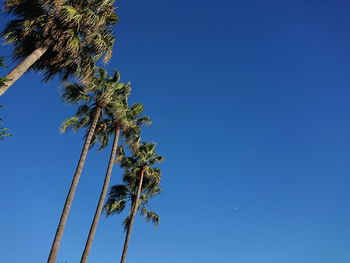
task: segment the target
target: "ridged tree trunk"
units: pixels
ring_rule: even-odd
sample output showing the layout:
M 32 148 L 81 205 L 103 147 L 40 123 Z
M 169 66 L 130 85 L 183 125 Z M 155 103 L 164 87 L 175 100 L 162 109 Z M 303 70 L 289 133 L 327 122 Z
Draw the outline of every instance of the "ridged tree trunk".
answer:
M 0 96 L 2 96 L 13 83 L 17 80 L 44 54 L 47 50 L 48 49 L 44 47 L 40 47 L 35 50 L 27 57 L 20 63 L 8 74 L 4 77 L 9 80 L 7 81 L 6 81 L 5 85 L 1 87 L 0 88 Z
M 120 131 L 120 130 L 119 126 L 116 126 L 113 143 L 109 160 L 108 166 L 105 177 L 104 182 L 95 213 L 92 224 L 91 225 L 89 233 L 83 253 L 80 262 L 83 263 L 87 262 L 88 256 L 95 236 L 96 230 L 102 211 L 104 203 L 105 198 L 108 190 L 113 167 L 115 162 L 117 152 L 118 142 Z
M 135 203 L 133 206 L 129 224 L 129 227 L 128 225 L 126 236 L 123 249 L 122 255 L 120 263 L 124 263 L 126 262 L 126 258 L 128 247 L 128 246 L 130 239 L 133 225 L 135 217 L 137 212 L 139 199 L 140 197 L 142 186 L 144 174 L 144 172 L 142 169 L 140 179 L 137 190 L 136 194 L 136 198 Z
M 90 146 L 91 140 L 97 125 L 102 109 L 101 107 L 97 107 L 95 113 L 93 121 L 89 129 L 79 161 L 68 193 L 57 229 L 48 259 L 47 263 L 56 263 L 57 254 L 58 250 L 63 234 L 65 226 L 69 213 L 72 203 L 77 186 L 81 175 L 88 151 Z

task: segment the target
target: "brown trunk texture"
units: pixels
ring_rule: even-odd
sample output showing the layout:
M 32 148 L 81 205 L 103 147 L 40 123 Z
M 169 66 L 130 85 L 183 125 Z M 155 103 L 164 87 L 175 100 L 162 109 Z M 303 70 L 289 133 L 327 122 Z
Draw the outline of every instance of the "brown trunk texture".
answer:
M 0 96 L 2 96 L 13 83 L 17 80 L 35 63 L 47 50 L 47 48 L 41 47 L 40 47 L 35 50 L 27 57 L 13 69 L 10 73 L 5 76 L 6 79 L 9 79 L 5 84 L 4 86 L 0 87 Z
M 127 231 L 123 249 L 122 255 L 120 263 L 125 263 L 126 261 L 126 257 L 129 243 L 131 235 L 133 225 L 135 217 L 137 212 L 139 199 L 140 197 L 142 187 L 144 172 L 142 169 L 138 188 L 136 194 L 136 198 L 131 215 L 130 222 Z
M 116 126 L 113 144 L 109 160 L 108 166 L 105 177 L 101 193 L 99 199 L 98 203 L 90 229 L 89 233 L 83 253 L 80 262 L 83 263 L 87 262 L 88 257 L 96 231 L 103 207 L 105 198 L 108 190 L 113 167 L 115 162 L 118 144 L 118 140 L 120 131 L 120 127 Z
M 63 234 L 65 226 L 69 213 L 72 203 L 77 186 L 81 175 L 86 158 L 89 148 L 91 141 L 93 135 L 99 119 L 102 109 L 101 107 L 97 107 L 95 113 L 93 121 L 89 129 L 79 161 L 72 181 L 63 209 L 59 223 L 51 249 L 47 263 L 56 263 L 57 254 L 58 250 Z

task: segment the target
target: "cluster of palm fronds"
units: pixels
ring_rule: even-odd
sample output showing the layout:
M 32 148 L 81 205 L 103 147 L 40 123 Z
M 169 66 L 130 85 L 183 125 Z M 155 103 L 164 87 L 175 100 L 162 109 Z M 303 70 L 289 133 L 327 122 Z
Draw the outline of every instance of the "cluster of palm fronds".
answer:
M 111 26 L 119 21 L 113 6 L 113 1 L 65 1 L 66 3 L 59 8 L 55 9 L 52 1 L 37 1 L 27 0 L 23 1 L 13 0 L 7 0 L 5 3 L 7 12 L 17 15 L 20 18 L 12 21 L 4 28 L 3 35 L 7 42 L 14 44 L 14 57 L 18 59 L 22 59 L 28 56 L 36 49 L 41 47 L 46 49 L 45 53 L 32 65 L 33 69 L 41 70 L 45 72 L 45 79 L 48 79 L 57 74 L 66 79 L 72 75 L 77 74 L 81 77 L 86 78 L 92 76 L 92 69 L 95 61 L 103 55 L 106 62 L 111 58 L 114 39 Z
M 7 78 L 12 80 L 7 83 L 6 89 L 1 92 L 0 95 L 4 93 L 19 77 L 29 69 L 39 70 L 44 73 L 44 80 L 48 80 L 57 74 L 62 80 L 66 80 L 71 76 L 76 76 L 89 82 L 93 75 L 94 64 L 99 58 L 103 57 L 105 62 L 111 58 L 112 54 L 113 45 L 115 41 L 112 30 L 113 25 L 117 23 L 119 19 L 115 12 L 114 1 L 110 0 L 47 1 L 43 0 L 5 0 L 5 11 L 10 14 L 14 15 L 18 18 L 9 22 L 5 27 L 2 34 L 7 43 L 12 43 L 14 47 L 12 57 L 17 60 L 23 60 L 16 68 L 7 75 Z
M 121 262 L 125 262 L 128 246 L 133 225 L 137 212 L 148 220 L 158 225 L 159 217 L 154 211 L 150 210 L 148 203 L 151 198 L 161 192 L 160 186 L 161 172 L 159 168 L 155 166 L 164 159 L 155 153 L 156 144 L 141 141 L 141 126 L 151 124 L 150 118 L 143 115 L 144 106 L 138 103 L 129 105 L 129 98 L 131 91 L 130 83 L 120 83 L 120 75 L 118 71 L 109 76 L 105 69 L 96 67 L 96 61 L 101 58 L 106 62 L 111 58 L 113 45 L 115 41 L 111 27 L 119 21 L 113 0 L 5 0 L 5 11 L 17 17 L 5 26 L 2 34 L 7 43 L 12 43 L 14 48 L 12 58 L 22 61 L 5 77 L 0 80 L 0 95 L 4 94 L 11 85 L 29 69 L 38 70 L 44 73 L 44 81 L 57 75 L 66 82 L 70 77 L 74 77 L 76 82 L 66 84 L 62 96 L 65 103 L 78 104 L 76 115 L 67 119 L 61 124 L 61 131 L 86 129 L 85 140 L 82 151 L 65 203 L 48 260 L 49 263 L 56 263 L 58 250 L 73 200 L 88 152 L 95 144 L 99 144 L 99 150 L 103 150 L 113 139 L 110 156 L 101 192 L 84 250 L 82 254 L 81 262 L 86 262 L 89 254 L 100 217 L 103 210 L 109 215 L 119 214 L 129 206 L 129 212 L 124 221 L 124 226 L 126 234 Z M 106 204 L 106 199 L 113 167 L 116 163 L 120 163 L 124 173 L 120 184 L 111 187 Z

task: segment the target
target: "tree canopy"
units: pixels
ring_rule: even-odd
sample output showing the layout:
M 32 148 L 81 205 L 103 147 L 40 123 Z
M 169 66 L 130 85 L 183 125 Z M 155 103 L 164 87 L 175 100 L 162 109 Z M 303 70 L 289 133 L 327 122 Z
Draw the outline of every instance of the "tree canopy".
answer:
M 7 43 L 12 43 L 14 46 L 12 57 L 17 60 L 28 57 L 36 48 L 46 48 L 45 52 L 31 67 L 31 69 L 43 71 L 45 81 L 57 75 L 63 80 L 75 75 L 84 79 L 88 79 L 93 76 L 93 69 L 95 61 L 103 56 L 105 62 L 111 58 L 113 46 L 115 39 L 111 30 L 112 26 L 117 23 L 119 19 L 115 12 L 114 1 L 110 0 L 97 0 L 61 1 L 63 4 L 57 7 L 55 1 L 5 0 L 5 12 L 12 15 L 17 18 L 8 23 L 3 30 L 3 36 Z

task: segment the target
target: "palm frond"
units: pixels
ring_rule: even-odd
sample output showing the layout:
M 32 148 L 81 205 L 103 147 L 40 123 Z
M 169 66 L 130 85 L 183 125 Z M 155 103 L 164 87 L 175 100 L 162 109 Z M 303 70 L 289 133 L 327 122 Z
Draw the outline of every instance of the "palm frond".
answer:
M 122 224 L 125 232 L 127 231 L 130 225 L 131 218 L 129 217 L 131 216 L 127 216 L 124 220 Z
M 125 154 L 123 146 L 118 146 L 117 149 L 117 156 L 115 160 L 115 163 L 121 162 L 122 160 L 125 156 Z
M 151 221 L 156 225 L 158 225 L 160 221 L 160 218 L 158 214 L 152 211 L 148 211 L 144 206 L 141 210 L 141 215 L 145 217 L 144 218 L 148 221 L 147 222 Z
M 60 128 L 61 133 L 65 133 L 66 132 L 68 128 L 72 128 L 72 130 L 74 126 L 75 126 L 79 119 L 77 116 L 73 116 L 73 117 L 67 119 L 62 122 Z
M 105 205 L 104 208 L 104 210 L 106 214 L 106 216 L 109 216 L 115 214 L 120 214 L 124 209 L 126 205 L 126 204 L 125 200 L 113 200 L 115 201 L 108 200 Z
M 80 84 L 76 84 L 68 83 L 65 87 L 64 91 L 62 95 L 63 99 L 65 103 L 71 103 L 69 104 L 80 102 L 80 101 L 87 102 L 87 103 L 90 102 L 91 98 L 86 91 L 86 88 Z

